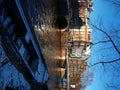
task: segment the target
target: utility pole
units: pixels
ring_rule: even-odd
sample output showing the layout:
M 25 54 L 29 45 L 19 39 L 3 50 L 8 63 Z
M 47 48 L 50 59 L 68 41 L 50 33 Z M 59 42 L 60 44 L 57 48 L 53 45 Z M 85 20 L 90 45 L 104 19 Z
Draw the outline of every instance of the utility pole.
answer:
M 67 72 L 67 90 L 69 90 L 69 85 L 70 87 L 69 82 L 69 61 L 68 50 L 68 46 L 66 49 L 67 54 L 66 52 L 66 60 Z

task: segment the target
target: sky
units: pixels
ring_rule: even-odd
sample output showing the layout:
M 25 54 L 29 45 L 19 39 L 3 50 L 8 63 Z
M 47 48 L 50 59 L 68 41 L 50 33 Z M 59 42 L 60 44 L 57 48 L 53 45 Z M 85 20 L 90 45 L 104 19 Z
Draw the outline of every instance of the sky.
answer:
M 88 65 L 92 67 L 88 68 L 88 70 L 92 72 L 94 75 L 92 84 L 88 85 L 85 90 L 120 90 L 120 85 L 119 87 L 120 81 L 120 60 L 117 58 L 120 58 L 120 52 L 119 54 L 120 48 L 120 29 L 119 31 L 120 26 L 120 22 L 119 17 L 120 17 L 119 8 L 119 3 L 117 3 L 118 5 L 111 3 L 112 0 L 98 0 L 93 0 L 94 4 L 93 5 L 93 10 L 90 15 L 90 21 L 89 23 L 92 29 L 92 42 L 95 44 L 91 46 L 91 55 L 89 59 L 88 60 Z M 118 60 L 117 61 L 109 63 L 101 64 L 100 63 L 95 65 L 93 64 L 100 62 L 109 62 L 114 60 Z M 102 30 L 104 32 L 102 32 L 98 29 L 96 29 L 93 25 L 94 25 Z M 113 0 L 114 1 L 120 1 L 120 0 Z M 116 48 L 114 46 L 115 44 Z M 90 24 L 92 23 L 92 25 Z M 112 43 L 111 41 L 112 39 Z

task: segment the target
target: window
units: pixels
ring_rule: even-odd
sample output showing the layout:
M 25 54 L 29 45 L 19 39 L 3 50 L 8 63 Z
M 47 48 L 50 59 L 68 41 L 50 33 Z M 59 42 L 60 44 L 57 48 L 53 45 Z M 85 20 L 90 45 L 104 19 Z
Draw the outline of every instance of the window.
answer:
M 15 42 L 16 45 L 19 50 L 22 45 L 22 43 L 20 39 L 18 38 Z
M 38 63 L 38 59 L 39 59 L 34 47 L 32 41 L 30 40 L 28 44 L 28 49 L 30 56 L 29 61 L 28 59 L 28 64 L 32 71 L 35 73 L 36 69 L 37 71 Z

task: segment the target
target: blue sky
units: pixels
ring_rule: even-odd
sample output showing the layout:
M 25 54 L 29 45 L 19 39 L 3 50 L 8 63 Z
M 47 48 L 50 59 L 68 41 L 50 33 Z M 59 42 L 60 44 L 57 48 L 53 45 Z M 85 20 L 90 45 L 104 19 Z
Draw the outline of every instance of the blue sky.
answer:
M 93 12 L 91 12 L 90 19 L 91 22 L 96 26 L 101 29 L 109 35 L 111 37 L 109 38 L 105 33 L 104 33 L 100 31 L 93 27 L 92 28 L 92 42 L 95 43 L 99 42 L 100 41 L 106 41 L 105 43 L 101 43 L 93 45 L 91 49 L 91 56 L 88 60 L 88 63 L 90 66 L 96 63 L 101 62 L 105 62 L 115 60 L 118 58 L 120 58 L 120 53 L 116 51 L 116 49 L 120 50 L 120 30 L 119 31 L 120 26 L 120 22 L 119 17 L 120 17 L 119 8 L 120 6 L 117 6 L 111 3 L 110 0 L 93 0 L 94 4 L 93 5 Z M 88 69 L 89 70 L 92 72 L 93 72 L 94 75 L 92 84 L 91 84 L 84 90 L 120 90 L 120 85 L 119 87 L 120 81 L 120 61 L 115 61 L 117 62 L 107 63 L 103 65 L 102 64 L 98 64 Z M 112 43 L 111 44 L 110 38 L 114 42 Z M 113 44 L 114 43 L 116 47 L 115 49 L 114 47 Z M 116 1 L 120 1 L 120 0 L 118 0 Z M 115 1 L 117 0 L 113 0 Z

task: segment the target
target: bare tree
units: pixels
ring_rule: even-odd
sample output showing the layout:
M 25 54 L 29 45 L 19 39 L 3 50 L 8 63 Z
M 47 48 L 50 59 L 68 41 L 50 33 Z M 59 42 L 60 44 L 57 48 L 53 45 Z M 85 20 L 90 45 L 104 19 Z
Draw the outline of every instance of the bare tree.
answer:
M 118 0 L 104 0 L 111 3 L 115 6 L 118 7 L 120 6 L 120 1 Z
M 86 87 L 92 83 L 94 74 L 88 70 L 86 70 L 82 75 L 81 79 L 81 83 L 82 87 L 81 90 L 85 90 Z
M 95 25 L 90 21 L 89 22 L 93 29 L 94 28 L 96 30 L 101 32 L 105 35 L 107 35 L 105 36 L 109 39 L 105 41 L 105 40 L 94 43 L 91 45 L 94 45 L 102 43 L 110 42 L 113 46 L 112 48 L 114 48 L 119 55 L 120 53 L 120 51 L 116 45 L 116 44 L 112 38 L 106 31 L 107 30 L 101 29 L 105 27 L 100 25 L 103 25 L 100 20 L 99 26 L 103 27 L 101 28 Z M 104 64 L 116 62 L 120 60 L 120 57 L 116 58 L 118 59 L 111 60 L 107 61 L 109 60 L 105 61 L 107 60 L 103 61 L 97 62 L 89 66 L 90 67 L 92 67 L 98 64 Z
M 100 19 L 95 20 L 97 21 L 95 22 L 91 21 L 91 19 L 90 18 L 89 23 L 93 30 L 92 33 L 95 35 L 91 36 L 97 39 L 95 40 L 93 40 L 91 47 L 92 54 L 91 55 L 90 59 L 87 61 L 89 62 L 88 71 L 89 69 L 91 70 L 96 69 L 93 71 L 94 75 L 95 75 L 96 72 L 94 72 L 95 71 L 100 71 L 99 79 L 100 78 L 102 77 L 104 85 L 106 89 L 107 90 L 120 90 L 120 85 L 119 87 L 120 79 L 120 42 L 120 28 L 118 28 L 118 26 L 114 25 L 118 22 L 114 22 L 110 23 L 108 20 L 106 27 L 104 21 L 105 21 L 104 16 L 102 18 L 102 16 L 98 18 Z M 119 14 L 120 0 L 102 0 L 105 1 L 111 4 L 115 8 L 114 13 L 114 15 L 118 16 L 119 18 L 118 14 Z M 95 50 L 96 48 L 94 47 L 98 47 L 97 50 Z M 116 17 L 113 18 L 116 19 Z M 117 11 L 117 15 L 116 13 Z M 118 24 L 119 26 L 119 23 Z

